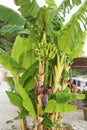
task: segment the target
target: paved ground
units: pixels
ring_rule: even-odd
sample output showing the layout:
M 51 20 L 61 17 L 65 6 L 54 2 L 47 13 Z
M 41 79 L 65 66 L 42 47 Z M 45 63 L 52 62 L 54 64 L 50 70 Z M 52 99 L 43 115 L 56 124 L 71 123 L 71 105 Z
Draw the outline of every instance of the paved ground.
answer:
M 10 103 L 5 91 L 8 90 L 10 90 L 9 86 L 6 84 L 8 83 L 2 82 L 0 86 L 0 130 L 20 130 L 20 122 L 18 120 L 14 120 L 14 119 L 17 115 L 17 111 L 16 107 L 15 107 Z
M 78 111 L 71 113 L 65 113 L 63 116 L 63 121 L 66 123 L 70 124 L 73 128 L 75 130 L 87 130 L 87 121 L 84 120 L 83 110 L 78 110 Z

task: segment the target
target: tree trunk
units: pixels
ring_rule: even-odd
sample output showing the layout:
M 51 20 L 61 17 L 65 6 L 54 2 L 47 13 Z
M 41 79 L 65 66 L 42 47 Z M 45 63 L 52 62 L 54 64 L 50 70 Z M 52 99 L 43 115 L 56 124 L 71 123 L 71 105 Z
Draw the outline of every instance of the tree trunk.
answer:
M 38 93 L 38 89 L 44 84 L 44 61 L 43 60 L 39 62 L 39 71 L 38 78 L 36 82 L 36 113 L 39 118 L 39 108 L 42 107 L 42 93 Z M 34 130 L 43 130 L 43 126 L 41 122 L 38 121 L 38 118 L 37 121 L 35 123 L 36 126 L 35 126 Z
M 21 126 L 21 130 L 29 130 L 28 126 L 27 128 L 27 123 L 26 118 L 24 118 L 20 120 Z
M 58 122 L 58 124 L 62 127 L 62 114 L 60 113 L 56 113 L 56 116 L 55 117 Z M 57 128 L 55 129 L 58 130 L 63 130 L 63 128 Z

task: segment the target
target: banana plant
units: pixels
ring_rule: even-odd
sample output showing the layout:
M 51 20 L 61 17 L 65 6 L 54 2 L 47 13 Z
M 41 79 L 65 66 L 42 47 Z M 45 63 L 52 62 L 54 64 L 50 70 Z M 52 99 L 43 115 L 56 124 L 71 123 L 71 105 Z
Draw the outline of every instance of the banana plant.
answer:
M 71 93 L 69 89 L 67 89 L 67 85 L 66 83 L 69 77 L 69 70 L 74 58 L 78 57 L 81 54 L 85 39 L 87 26 L 86 25 L 87 5 L 87 1 L 83 2 L 80 0 L 64 0 L 58 7 L 54 0 L 46 0 L 47 6 L 40 7 L 36 0 L 14 0 L 15 4 L 19 7 L 20 14 L 4 6 L 0 5 L 0 11 L 4 13 L 0 13 L 0 19 L 6 24 L 0 28 L 0 35 L 12 34 L 16 34 L 17 36 L 14 43 L 13 48 L 10 56 L 4 51 L 0 48 L 0 63 L 7 69 L 11 72 L 12 76 L 7 78 L 7 81 L 12 88 L 13 88 L 13 92 L 6 92 L 12 104 L 19 108 L 17 119 L 20 119 L 21 123 L 21 130 L 29 130 L 30 128 L 28 125 L 26 117 L 31 116 L 33 117 L 34 121 L 33 120 L 32 130 L 48 130 L 50 129 L 59 130 L 59 128 L 62 128 L 62 121 L 61 114 L 65 112 L 69 112 L 77 110 L 75 106 L 68 104 L 77 99 L 83 99 L 85 95 L 79 94 L 75 94 Z M 81 6 L 72 16 L 69 22 L 65 23 L 65 16 L 71 12 L 69 11 L 76 6 Z

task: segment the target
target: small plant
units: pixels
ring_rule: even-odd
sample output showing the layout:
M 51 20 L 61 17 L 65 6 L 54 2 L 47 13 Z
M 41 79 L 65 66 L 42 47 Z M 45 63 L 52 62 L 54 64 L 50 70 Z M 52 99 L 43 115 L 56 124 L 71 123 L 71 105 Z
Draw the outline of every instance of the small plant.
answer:
M 87 90 L 83 90 L 82 92 L 85 96 L 86 97 L 82 100 L 83 102 L 85 107 L 87 107 Z
M 83 90 L 82 92 L 85 96 L 83 100 L 82 100 L 84 104 L 83 110 L 84 116 L 84 120 L 87 121 L 87 90 Z

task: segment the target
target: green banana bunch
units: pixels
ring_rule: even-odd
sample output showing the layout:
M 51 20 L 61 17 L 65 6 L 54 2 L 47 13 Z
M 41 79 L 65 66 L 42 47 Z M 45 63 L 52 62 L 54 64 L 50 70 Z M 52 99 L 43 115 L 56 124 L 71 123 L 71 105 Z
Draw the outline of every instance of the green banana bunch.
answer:
M 50 60 L 54 58 L 57 53 L 57 46 L 56 48 L 55 44 L 49 43 L 47 43 L 43 41 L 44 42 L 38 43 L 36 50 L 35 48 L 35 51 L 36 59 L 39 60 L 43 59 L 48 60 Z

